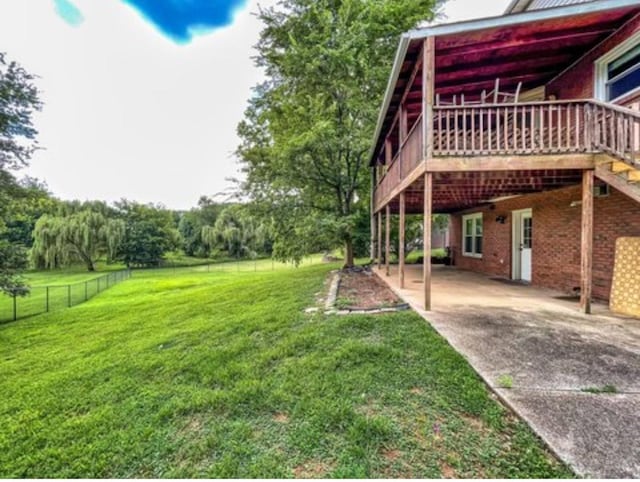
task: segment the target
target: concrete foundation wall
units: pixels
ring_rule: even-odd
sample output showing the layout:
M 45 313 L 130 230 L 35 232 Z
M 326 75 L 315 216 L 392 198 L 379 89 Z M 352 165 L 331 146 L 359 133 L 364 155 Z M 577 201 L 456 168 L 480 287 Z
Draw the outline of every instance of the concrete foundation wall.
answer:
M 532 267 L 532 284 L 571 293 L 575 288 L 580 286 L 580 246 L 581 208 L 579 204 L 571 208 L 571 203 L 581 200 L 581 186 L 577 186 L 564 189 L 514 198 L 452 215 L 451 220 L 451 243 L 455 265 L 460 268 L 511 279 L 512 269 L 512 211 L 531 208 L 533 216 Z M 610 295 L 615 253 L 615 244 L 618 237 L 640 236 L 640 205 L 611 187 L 609 196 L 594 198 L 593 297 L 607 301 Z M 462 241 L 462 214 L 483 212 L 483 257 L 479 259 L 463 256 L 461 251 Z M 504 225 L 496 221 L 498 216 L 505 216 Z

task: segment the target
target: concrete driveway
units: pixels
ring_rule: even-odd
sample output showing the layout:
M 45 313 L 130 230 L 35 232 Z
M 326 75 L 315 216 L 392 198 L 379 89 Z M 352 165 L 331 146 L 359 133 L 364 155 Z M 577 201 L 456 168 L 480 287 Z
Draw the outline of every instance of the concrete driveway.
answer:
M 594 305 L 594 315 L 581 315 L 576 301 L 559 300 L 560 293 L 491 279 L 482 275 L 435 266 L 432 288 L 433 310 L 425 313 L 421 308 L 421 266 L 409 266 L 406 275 L 406 289 L 399 290 L 395 268 L 389 278 L 380 272 L 381 277 L 463 355 L 491 388 L 543 438 L 555 453 L 582 476 L 602 478 L 640 478 L 640 320 L 612 316 L 603 305 Z M 606 387 L 614 387 L 617 393 L 589 393 L 602 391 Z M 512 388 L 504 388 L 505 380 L 512 380 Z

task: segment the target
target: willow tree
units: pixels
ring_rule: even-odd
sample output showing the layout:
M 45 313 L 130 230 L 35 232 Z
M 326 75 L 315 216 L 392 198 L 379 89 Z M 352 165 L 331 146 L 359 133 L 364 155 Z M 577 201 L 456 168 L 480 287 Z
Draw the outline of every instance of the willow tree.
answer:
M 265 69 L 269 80 L 257 88 L 238 130 L 242 143 L 238 150 L 246 178 L 242 188 L 255 202 L 265 204 L 274 224 L 276 257 L 298 260 L 305 246 L 320 234 L 344 245 L 346 266 L 353 265 L 353 244 L 358 219 L 368 208 L 370 187 L 367 163 L 376 121 L 400 34 L 422 21 L 432 19 L 439 0 L 283 0 L 277 7 L 261 10 L 259 16 L 264 25 L 257 48 L 257 64 Z
M 109 261 L 114 259 L 124 235 L 124 221 L 106 218 L 102 213 L 88 210 L 84 210 L 66 217 L 45 215 L 41 217 L 35 225 L 34 234 L 34 242 L 31 254 L 33 262 L 36 266 L 49 269 L 78 262 L 84 263 L 89 271 L 94 271 L 96 260 L 105 255 Z
M 227 206 L 220 214 L 213 226 L 204 226 L 201 233 L 202 239 L 209 247 L 220 246 L 231 256 L 238 258 L 246 256 L 255 258 L 260 251 L 264 251 L 264 245 L 268 240 L 267 229 L 264 224 L 246 212 L 243 206 L 237 205 Z

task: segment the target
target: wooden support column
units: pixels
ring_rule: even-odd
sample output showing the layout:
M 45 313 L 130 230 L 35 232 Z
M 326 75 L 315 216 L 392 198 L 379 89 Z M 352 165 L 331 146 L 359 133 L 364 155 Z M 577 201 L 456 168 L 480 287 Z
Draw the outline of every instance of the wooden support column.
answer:
M 432 195 L 433 175 L 430 171 L 424 174 L 424 200 L 423 243 L 423 278 L 424 300 L 424 309 L 428 312 L 431 308 L 431 260 L 432 240 L 431 236 L 432 232 Z
M 424 42 L 423 50 L 422 95 L 423 101 L 422 105 L 423 125 L 423 152 L 425 165 L 429 170 L 429 165 L 433 158 L 434 148 L 434 119 L 435 83 L 435 37 L 427 37 Z M 431 237 L 432 231 L 432 211 L 433 175 L 430 171 L 424 174 L 424 203 L 423 212 L 424 216 L 423 227 L 423 271 L 424 309 L 427 311 L 431 310 L 431 283 L 432 279 L 431 260 L 432 241 Z
M 581 234 L 581 286 L 580 307 L 583 312 L 589 314 L 591 310 L 592 282 L 592 276 L 593 232 L 593 202 L 594 170 L 583 170 L 582 191 L 582 211 Z
M 378 236 L 379 238 L 379 233 L 376 233 L 376 224 L 375 203 L 376 181 L 376 172 L 374 167 L 371 171 L 371 184 L 370 211 L 370 257 L 372 264 L 375 257 L 376 252 L 375 243 Z
M 423 101 L 422 105 L 423 109 L 423 149 L 424 158 L 427 163 L 433 157 L 434 145 L 434 134 L 433 130 L 434 122 L 434 111 L 433 111 L 435 92 L 435 37 L 427 37 L 424 42 L 423 52 L 422 93 Z
M 398 124 L 399 144 L 399 155 L 398 159 L 399 165 L 399 175 L 400 179 L 403 179 L 405 174 L 403 168 L 404 162 L 404 158 L 403 145 L 406 139 L 407 135 L 407 126 L 408 118 L 406 109 L 404 104 L 401 104 L 399 108 L 399 120 Z
M 405 193 L 404 191 L 400 193 L 399 204 L 399 238 L 398 255 L 399 277 L 399 285 L 402 290 L 405 286 L 405 247 L 404 249 L 405 241 Z
M 378 269 L 380 270 L 382 266 L 382 213 L 380 210 L 377 214 L 377 253 Z
M 385 214 L 385 270 L 386 276 L 390 275 L 389 259 L 390 257 L 390 207 L 387 203 Z

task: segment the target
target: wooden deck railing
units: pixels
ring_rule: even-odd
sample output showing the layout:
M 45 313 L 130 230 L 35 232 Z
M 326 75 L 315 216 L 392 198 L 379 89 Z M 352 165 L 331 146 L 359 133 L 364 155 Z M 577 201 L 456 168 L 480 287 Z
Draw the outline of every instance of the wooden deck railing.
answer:
M 607 153 L 629 164 L 636 169 L 640 169 L 640 112 L 609 104 L 593 101 L 591 105 L 593 110 L 593 146 L 594 150 Z
M 399 151 L 393 159 L 386 173 L 380 180 L 376 190 L 375 201 L 377 203 L 389 195 L 393 189 L 423 161 L 423 126 L 422 117 L 419 117 L 409 132 L 406 139 L 401 145 Z
M 519 155 L 589 153 L 604 152 L 633 166 L 640 169 L 640 113 L 626 108 L 590 100 L 568 100 L 510 104 L 498 104 L 455 106 L 439 106 L 434 108 L 433 135 L 434 157 L 472 157 L 496 155 Z M 376 189 L 375 200 L 377 204 L 386 198 L 423 160 L 423 121 L 420 117 L 415 123 Z
M 469 106 L 435 107 L 434 112 L 434 156 L 468 156 L 545 154 L 579 152 L 586 152 L 592 149 L 589 129 L 584 128 L 591 123 L 592 108 L 588 101 L 549 102 Z

